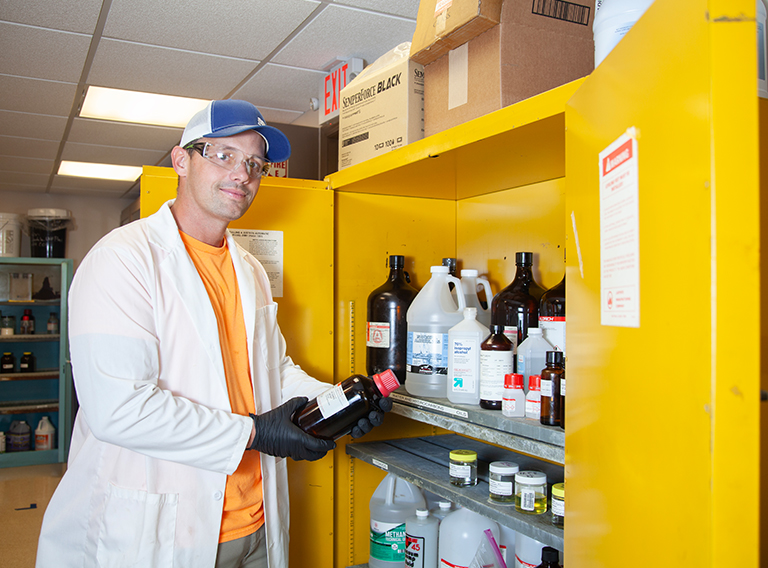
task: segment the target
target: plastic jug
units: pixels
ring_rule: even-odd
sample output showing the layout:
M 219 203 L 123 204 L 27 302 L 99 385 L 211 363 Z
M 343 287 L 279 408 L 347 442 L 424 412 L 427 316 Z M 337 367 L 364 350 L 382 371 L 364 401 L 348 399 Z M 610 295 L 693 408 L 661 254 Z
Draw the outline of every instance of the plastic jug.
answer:
M 55 428 L 51 423 L 47 416 L 43 416 L 39 423 L 37 428 L 35 431 L 35 451 L 55 449 Z
M 474 269 L 461 269 L 461 282 L 466 302 L 467 307 L 475 307 L 477 310 L 477 321 L 489 328 L 491 324 L 491 314 L 490 303 L 493 298 L 490 283 L 486 278 L 478 276 L 478 271 Z M 477 293 L 481 285 L 485 293 L 486 303 L 484 308 Z
M 518 532 L 516 536 L 515 551 L 515 564 L 507 563 L 509 567 L 514 566 L 517 568 L 535 568 L 539 566 L 541 562 L 541 557 L 542 551 L 545 546 L 544 544 L 532 538 L 526 536 Z M 559 555 L 562 562 L 563 556 L 561 551 Z
M 431 515 L 426 509 L 417 509 L 415 516 L 409 517 L 406 521 L 406 553 L 405 564 L 406 568 L 437 568 L 437 561 L 439 520 Z
M 431 266 L 432 276 L 414 299 L 407 312 L 408 336 L 405 389 L 414 396 L 446 398 L 448 363 L 448 331 L 463 319 L 463 312 L 466 304 L 460 280 L 449 275 L 449 268 L 445 266 Z M 457 288 L 458 309 L 453 299 L 448 285 L 451 281 Z
M 545 339 L 543 338 L 542 329 L 538 328 L 528 328 L 528 337 L 518 346 L 517 355 L 517 373 L 524 375 L 524 388 L 528 391 L 528 379 L 531 374 L 541 374 L 541 372 L 546 366 L 546 352 L 555 350 L 553 346 Z
M 595 45 L 595 67 L 599 65 L 639 19 L 653 2 L 653 0 L 610 0 L 602 3 L 596 13 L 593 24 L 593 33 Z
M 23 420 L 19 421 L 13 421 L 7 434 L 7 452 L 28 451 L 31 447 L 31 429 L 27 422 Z
M 484 536 L 484 531 L 490 528 L 495 539 L 499 543 L 500 531 L 498 524 L 484 516 L 464 508 L 460 508 L 445 517 L 440 524 L 439 537 L 439 559 L 442 566 L 452 566 L 458 568 L 465 568 L 469 567 Z
M 448 335 L 449 349 L 448 355 L 447 398 L 453 403 L 475 405 L 479 404 L 480 362 L 481 344 L 490 334 L 490 330 L 484 325 L 476 320 L 477 310 L 473 307 L 466 307 L 464 311 L 464 319 L 450 329 Z
M 449 501 L 442 500 L 437 502 L 437 507 L 430 510 L 431 516 L 438 519 L 438 521 L 442 521 L 445 517 L 453 511 L 452 507 L 452 503 Z
M 415 515 L 417 509 L 426 507 L 425 501 L 419 488 L 389 472 L 375 491 L 370 502 L 370 547 L 369 568 L 403 568 L 405 561 L 406 535 L 406 519 Z

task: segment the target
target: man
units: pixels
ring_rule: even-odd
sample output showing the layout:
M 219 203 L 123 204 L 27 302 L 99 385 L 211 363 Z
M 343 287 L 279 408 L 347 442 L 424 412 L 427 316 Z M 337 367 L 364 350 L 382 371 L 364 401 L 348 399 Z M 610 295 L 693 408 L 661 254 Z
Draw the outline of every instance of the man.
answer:
M 281 131 L 266 125 L 257 108 L 243 100 L 214 101 L 191 119 L 171 157 L 179 179 L 177 198 L 163 205 L 158 213 L 113 231 L 93 247 L 77 271 L 69 298 L 71 359 L 80 408 L 74 428 L 67 469 L 46 511 L 38 547 L 37 567 L 126 566 L 172 568 L 288 567 L 288 491 L 285 458 L 317 460 L 336 444 L 307 435 L 291 422 L 291 414 L 308 400 L 328 389 L 328 385 L 311 378 L 287 357 L 266 272 L 258 261 L 235 243 L 227 230 L 228 223 L 243 216 L 253 201 L 267 163 L 287 160 L 291 145 Z M 359 421 L 352 437 L 363 435 L 382 420 L 381 412 Z

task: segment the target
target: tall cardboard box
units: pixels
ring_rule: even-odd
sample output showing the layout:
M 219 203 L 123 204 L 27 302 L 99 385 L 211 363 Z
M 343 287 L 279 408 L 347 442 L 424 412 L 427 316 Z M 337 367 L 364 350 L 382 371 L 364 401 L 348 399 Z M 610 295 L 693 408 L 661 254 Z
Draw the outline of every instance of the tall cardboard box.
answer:
M 385 153 L 420 139 L 424 136 L 424 74 L 423 66 L 405 57 L 372 73 L 360 76 L 341 91 L 341 105 L 339 121 L 339 170 Z
M 502 0 L 421 0 L 417 17 L 417 25 L 411 45 L 411 59 L 424 65 L 428 65 L 450 51 L 498 24 L 501 18 Z
M 592 35 L 592 24 L 594 17 L 594 0 L 579 0 L 579 3 L 542 0 L 505 0 L 502 8 L 501 23 L 425 67 L 425 135 L 428 136 L 590 74 L 594 68 L 594 45 Z

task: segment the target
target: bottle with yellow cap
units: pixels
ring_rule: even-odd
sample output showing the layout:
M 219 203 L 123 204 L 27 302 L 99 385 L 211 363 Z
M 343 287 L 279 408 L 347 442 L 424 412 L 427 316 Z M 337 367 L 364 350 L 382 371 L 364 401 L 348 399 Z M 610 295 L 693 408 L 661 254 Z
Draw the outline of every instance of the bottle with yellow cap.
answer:
M 450 483 L 460 487 L 473 486 L 477 484 L 477 455 L 476 451 L 459 449 L 450 452 Z
M 552 524 L 560 528 L 564 528 L 565 504 L 565 482 L 561 483 L 557 483 L 552 486 L 551 493 L 551 502 Z

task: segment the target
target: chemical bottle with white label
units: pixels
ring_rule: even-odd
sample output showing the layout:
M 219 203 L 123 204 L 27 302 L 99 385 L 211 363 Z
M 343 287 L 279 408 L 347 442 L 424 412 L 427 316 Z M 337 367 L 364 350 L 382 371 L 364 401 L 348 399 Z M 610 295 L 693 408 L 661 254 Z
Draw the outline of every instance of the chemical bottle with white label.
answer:
M 484 516 L 462 507 L 451 513 L 440 523 L 439 534 L 439 559 L 441 567 L 468 568 L 472 562 L 483 538 L 485 538 L 484 531 L 489 528 L 498 543 L 500 535 L 498 524 Z
M 609 0 L 601 4 L 600 9 L 596 12 L 593 23 L 593 34 L 595 46 L 595 68 L 599 65 L 629 31 L 653 2 L 653 0 Z
M 371 410 L 378 409 L 378 404 L 381 399 L 386 397 L 400 386 L 397 378 L 391 370 L 387 370 L 370 378 L 363 375 L 352 375 L 308 403 L 294 414 L 293 422 L 306 432 L 318 438 L 335 440 L 351 432 L 359 419 L 367 416 Z
M 438 521 L 442 521 L 446 516 L 452 512 L 452 502 L 442 500 L 437 502 L 437 507 L 430 510 L 430 515 L 433 517 L 438 519 Z
M 502 403 L 502 414 L 507 417 L 525 417 L 525 392 L 523 386 L 523 375 L 516 373 L 514 374 L 507 374 L 505 377 L 504 389 Z
M 533 258 L 533 252 L 516 252 L 516 273 L 513 281 L 493 298 L 492 305 L 492 323 L 502 325 L 505 333 L 513 344 L 513 351 L 516 355 L 517 346 L 527 338 L 529 327 L 538 327 L 538 310 L 539 300 L 545 290 L 535 282 L 532 272 Z
M 438 562 L 437 556 L 438 552 L 438 533 L 440 521 L 430 515 L 427 509 L 417 509 L 415 515 L 406 519 L 406 539 L 405 568 L 437 568 Z
M 448 355 L 447 398 L 454 403 L 475 405 L 479 403 L 481 343 L 490 333 L 489 329 L 476 320 L 477 310 L 473 307 L 466 307 L 464 311 L 464 319 L 449 330 L 448 337 L 449 346 Z
M 367 306 L 366 351 L 366 370 L 369 376 L 391 369 L 395 374 L 401 384 L 405 383 L 407 340 L 407 327 L 406 316 L 408 308 L 419 291 L 409 284 L 410 280 L 408 273 L 404 270 L 405 258 L 401 255 L 390 255 L 389 260 L 390 273 L 387 281 L 368 295 Z
M 24 419 L 20 421 L 13 421 L 7 433 L 7 452 L 27 451 L 31 449 L 31 428 Z
M 532 374 L 541 374 L 541 372 L 546 366 L 546 353 L 553 349 L 552 345 L 543 338 L 541 329 L 533 327 L 528 330 L 529 336 L 518 346 L 517 355 L 517 373 L 524 375 L 524 385 L 527 386 L 528 382 L 528 377 Z
M 413 300 L 407 312 L 408 335 L 406 375 L 406 390 L 413 396 L 446 398 L 447 390 L 448 352 L 448 330 L 463 320 L 463 311 L 466 305 L 459 279 L 449 275 L 449 268 L 445 266 L 432 266 L 430 269 L 432 276 Z M 452 282 L 456 287 L 458 304 L 458 310 L 447 285 Z
M 525 411 L 525 417 L 529 419 L 540 420 L 541 402 L 541 375 L 531 375 L 529 378 L 529 389 L 526 396 Z
M 493 297 L 492 290 L 489 282 L 486 278 L 478 276 L 478 271 L 474 269 L 462 269 L 460 273 L 462 287 L 465 297 L 467 307 L 475 307 L 477 310 L 477 321 L 489 328 L 491 324 L 491 314 L 490 303 Z M 485 297 L 485 302 L 481 301 L 477 291 L 482 287 Z
M 542 331 L 543 337 L 557 350 L 566 353 L 566 315 L 565 292 L 565 275 L 563 278 L 556 286 L 545 292 L 540 301 L 539 306 L 539 327 Z
M 546 367 L 541 373 L 541 396 L 540 423 L 549 426 L 559 426 L 561 417 L 561 402 L 560 398 L 561 380 L 566 375 L 563 366 L 563 353 L 559 351 L 548 351 L 546 354 Z
M 502 410 L 502 405 L 505 376 L 513 372 L 513 354 L 512 349 L 513 345 L 504 332 L 503 327 L 497 324 L 492 324 L 491 333 L 481 345 L 480 374 L 480 407 L 489 410 Z
M 370 545 L 369 568 L 403 568 L 405 560 L 406 536 L 406 519 L 415 515 L 417 509 L 424 509 L 426 504 L 420 489 L 407 481 L 399 478 L 392 473 L 388 473 L 375 491 L 370 501 Z
M 47 416 L 43 416 L 39 423 L 37 428 L 35 431 L 35 450 L 37 451 L 54 449 L 55 445 L 55 428 L 51 423 Z
M 545 546 L 544 544 L 522 533 L 518 532 L 516 536 L 515 549 L 515 563 L 512 565 L 518 568 L 535 568 L 539 565 L 542 551 Z M 512 567 L 508 562 L 508 566 Z

